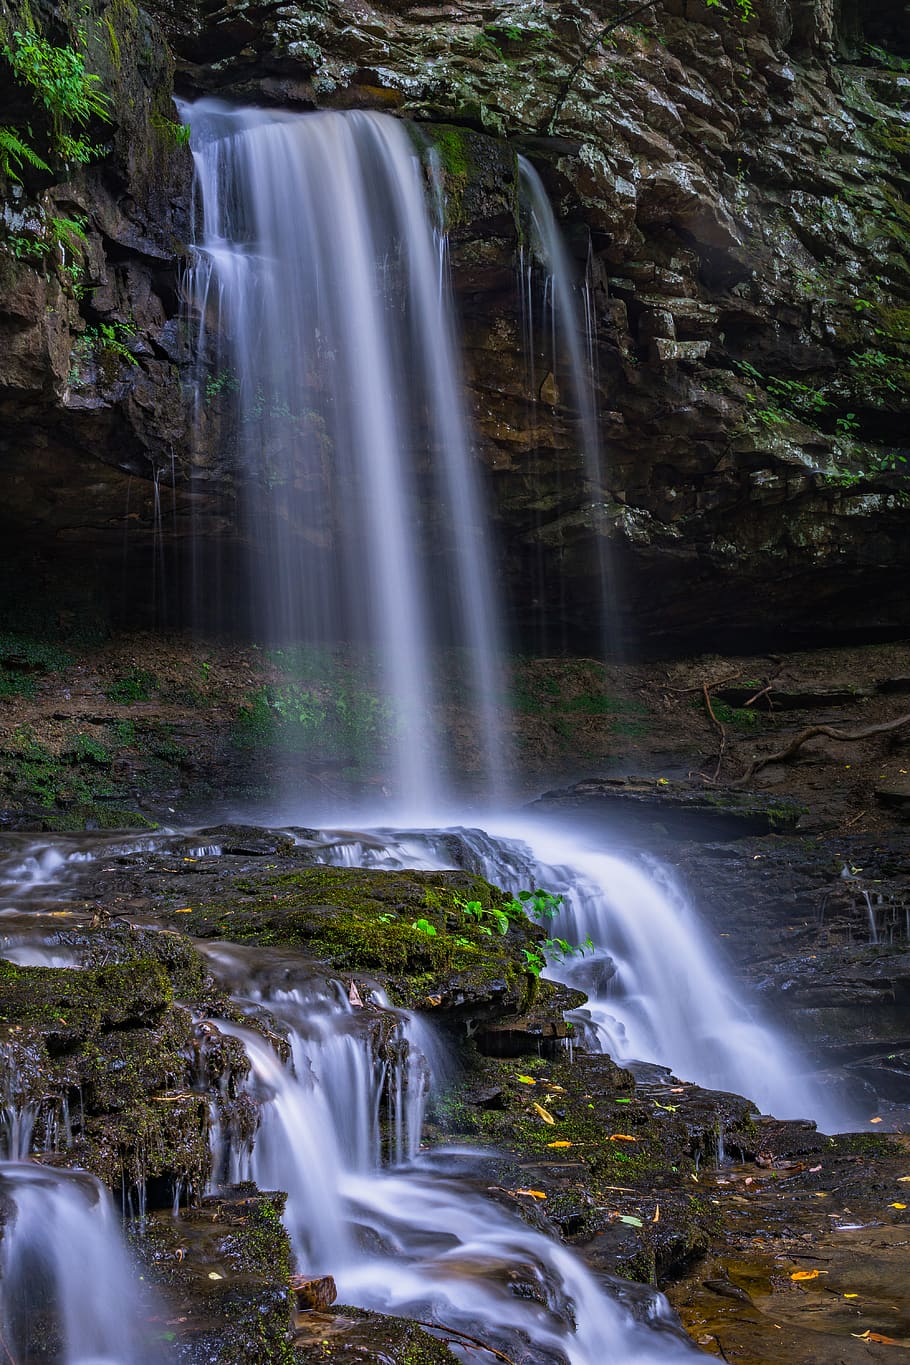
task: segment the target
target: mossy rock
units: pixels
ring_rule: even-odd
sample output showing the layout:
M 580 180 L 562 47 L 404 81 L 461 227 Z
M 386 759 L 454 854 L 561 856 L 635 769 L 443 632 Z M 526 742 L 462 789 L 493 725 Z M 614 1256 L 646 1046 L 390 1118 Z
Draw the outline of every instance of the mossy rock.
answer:
M 232 899 L 175 909 L 181 928 L 194 936 L 297 948 L 344 974 L 366 973 L 383 983 L 396 1004 L 462 1012 L 505 1014 L 523 1011 L 538 994 L 539 984 L 527 967 L 526 955 L 543 938 L 543 931 L 523 915 L 511 916 L 507 934 L 500 934 L 491 912 L 508 900 L 482 879 L 465 872 L 407 872 L 320 867 L 235 879 Z M 466 902 L 480 907 L 480 922 L 462 908 Z
M 292 1267 L 290 1242 L 281 1220 L 286 1198 L 283 1192 L 262 1192 L 252 1185 L 241 1185 L 221 1194 L 204 1198 L 197 1208 L 186 1211 L 177 1219 L 165 1213 L 149 1219 L 142 1236 L 134 1240 L 134 1251 L 168 1305 L 174 1356 L 178 1361 L 206 1361 L 208 1365 L 290 1365 L 293 1298 L 290 1282 Z

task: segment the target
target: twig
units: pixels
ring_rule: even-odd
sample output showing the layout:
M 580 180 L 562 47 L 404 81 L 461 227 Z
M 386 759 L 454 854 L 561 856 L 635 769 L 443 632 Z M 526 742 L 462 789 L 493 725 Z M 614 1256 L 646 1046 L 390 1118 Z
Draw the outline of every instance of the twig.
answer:
M 7 1358 L 11 1365 L 17 1365 L 16 1361 L 9 1349 L 1 1333 L 0 1335 L 0 1343 Z
M 512 1359 L 497 1349 L 460 1330 L 434 1323 L 417 1319 L 409 1319 L 418 1325 L 432 1330 L 459 1338 L 489 1353 L 506 1365 L 517 1365 Z
M 818 736 L 825 736 L 841 742 L 853 742 L 880 734 L 894 731 L 910 723 L 910 714 L 906 714 L 893 721 L 872 726 L 853 732 L 843 732 L 826 725 L 818 725 L 809 727 L 798 734 L 783 748 L 761 758 L 754 760 L 742 777 L 733 782 L 732 786 L 742 786 L 749 782 L 755 774 L 768 765 L 778 762 L 787 762 L 809 740 Z
M 716 782 L 720 772 L 726 747 L 726 730 L 715 714 L 711 701 L 707 683 L 704 683 L 702 689 L 706 707 L 711 720 L 719 733 L 720 741 L 716 767 L 711 781 Z
M 766 686 L 743 703 L 743 709 L 752 706 L 757 700 L 771 692 L 773 683 L 769 682 Z
M 613 30 L 627 23 L 638 15 L 653 7 L 657 0 L 648 0 L 623 14 L 598 31 L 594 37 L 586 46 L 567 76 L 559 93 L 550 116 L 543 131 L 547 135 L 551 135 L 574 83 L 594 50 Z

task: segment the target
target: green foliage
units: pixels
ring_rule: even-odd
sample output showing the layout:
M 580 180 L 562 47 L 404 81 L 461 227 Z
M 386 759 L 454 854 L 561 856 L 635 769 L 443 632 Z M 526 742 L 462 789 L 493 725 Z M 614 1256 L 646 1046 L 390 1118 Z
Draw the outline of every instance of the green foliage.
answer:
M 352 684 L 337 683 L 330 688 L 307 687 L 297 683 L 262 686 L 249 694 L 235 730 L 236 740 L 241 746 L 251 748 L 268 747 L 302 755 L 314 761 L 340 759 L 358 766 L 369 757 L 383 751 L 393 735 L 395 723 L 393 707 L 375 693 Z
M 204 392 L 206 404 L 210 404 L 223 394 L 231 394 L 237 392 L 239 384 L 234 372 L 226 369 L 215 372 L 207 376 L 204 383 Z
M 0 632 L 0 662 L 7 666 L 22 668 L 35 672 L 48 673 L 59 672 L 73 664 L 73 656 L 58 644 L 38 637 L 13 631 Z
M 594 945 L 589 935 L 581 945 L 574 945 L 562 938 L 547 938 L 534 950 L 523 948 L 527 969 L 535 978 L 539 976 L 549 960 L 563 962 L 567 957 L 584 954 L 594 950 Z
M 82 334 L 73 344 L 68 381 L 69 386 L 76 389 L 85 387 L 88 382 L 84 372 L 96 364 L 103 370 L 102 378 L 109 381 L 116 378 L 124 363 L 134 367 L 138 367 L 138 360 L 125 343 L 135 337 L 135 329 L 126 323 L 103 323 L 88 325 Z
M 30 166 L 34 169 L 50 173 L 50 167 L 29 144 L 21 139 L 14 129 L 3 124 L 0 128 L 0 174 L 18 183 L 21 179 L 20 172 L 25 165 Z
M 91 736 L 80 732 L 64 751 L 64 757 L 75 763 L 86 762 L 102 767 L 111 765 L 111 755 L 105 747 Z
M 522 890 L 504 908 L 506 912 L 513 915 L 526 914 L 529 918 L 537 920 L 552 920 L 559 913 L 564 902 L 564 895 L 554 895 L 544 890 Z
M 744 23 L 749 21 L 754 16 L 755 10 L 754 0 L 733 0 L 740 19 Z M 727 8 L 720 0 L 705 0 L 706 8 Z
M 863 55 L 873 62 L 890 70 L 903 73 L 910 72 L 910 59 L 903 57 L 871 44 L 865 44 L 862 49 Z
M 849 363 L 852 377 L 865 396 L 874 400 L 882 400 L 894 395 L 902 394 L 904 387 L 901 381 L 900 364 L 895 357 L 880 350 L 868 349 L 850 356 Z
M 129 704 L 139 701 L 148 701 L 157 684 L 157 680 L 153 672 L 137 668 L 120 678 L 116 679 L 110 687 L 105 690 L 105 697 L 110 701 L 121 704 Z
M 150 120 L 151 126 L 161 135 L 164 140 L 174 147 L 187 147 L 190 141 L 191 131 L 189 126 L 168 118 L 159 113 L 153 113 Z
M 26 140 L 22 130 L 5 125 L 0 128 L 0 174 L 18 182 L 25 167 L 52 174 L 50 159 L 69 164 L 84 164 L 100 155 L 104 150 L 73 129 L 82 129 L 94 119 L 110 123 L 109 99 L 101 87 L 100 77 L 85 70 L 84 33 L 76 34 L 76 45 L 56 46 L 29 23 L 26 27 L 14 30 L 0 45 L 0 52 L 10 67 L 17 83 L 30 91 L 34 102 L 46 114 L 50 127 L 48 138 L 48 160 Z
M 86 125 L 93 117 L 110 122 L 109 99 L 101 88 L 101 78 L 86 71 L 84 54 L 71 46 L 56 47 L 33 28 L 14 31 L 9 42 L 2 45 L 2 52 L 20 83 L 29 87 L 50 116 L 55 133 L 58 138 L 65 132 L 67 124 Z

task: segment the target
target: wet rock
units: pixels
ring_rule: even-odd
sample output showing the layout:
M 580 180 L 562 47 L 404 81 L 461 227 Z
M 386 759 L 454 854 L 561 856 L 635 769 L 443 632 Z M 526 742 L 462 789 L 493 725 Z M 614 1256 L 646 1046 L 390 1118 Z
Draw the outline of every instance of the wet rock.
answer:
M 716 788 L 707 790 L 660 779 L 589 778 L 564 789 L 545 793 L 528 808 L 533 812 L 544 814 L 564 814 L 575 819 L 581 818 L 617 833 L 651 834 L 676 839 L 738 839 L 793 829 L 801 813 L 800 808 L 790 801 Z
M 286 1195 L 262 1192 L 248 1184 L 203 1199 L 199 1206 L 185 1211 L 176 1219 L 171 1213 L 151 1218 L 141 1236 L 135 1238 L 132 1247 L 168 1306 L 167 1323 L 175 1359 L 188 1365 L 242 1365 L 246 1362 L 287 1359 L 292 1331 L 291 1247 L 281 1220 Z
M 295 1296 L 297 1306 L 300 1311 L 314 1311 L 325 1312 L 337 1299 L 337 1288 L 331 1275 L 313 1277 L 294 1275 L 291 1279 L 291 1286 Z

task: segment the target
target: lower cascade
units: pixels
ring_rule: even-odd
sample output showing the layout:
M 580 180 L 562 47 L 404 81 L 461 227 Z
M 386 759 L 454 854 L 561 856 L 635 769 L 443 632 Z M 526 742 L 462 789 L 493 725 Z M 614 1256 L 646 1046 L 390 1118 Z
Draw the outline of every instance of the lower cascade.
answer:
M 382 990 L 299 966 L 288 952 L 213 942 L 204 949 L 213 978 L 229 991 L 230 1010 L 196 1020 L 205 1044 L 194 1065 L 203 1087 L 203 1052 L 221 1038 L 240 1048 L 249 1070 L 239 1096 L 254 1117 L 238 1130 L 210 1100 L 210 1198 L 233 1188 L 284 1191 L 284 1218 L 297 1271 L 306 1278 L 330 1275 L 341 1302 L 427 1324 L 443 1333 L 460 1359 L 482 1360 L 491 1348 L 539 1365 L 593 1365 L 610 1358 L 638 1365 L 687 1359 L 697 1354 L 659 1293 L 594 1275 L 577 1255 L 501 1201 L 492 1173 L 495 1154 L 481 1147 L 424 1146 L 426 1106 L 444 1103 L 454 1064 L 441 1037 L 421 1013 L 392 1007 Z M 690 1081 L 758 1094 L 760 1104 L 835 1120 L 779 1037 L 751 1017 L 707 948 L 692 910 L 660 867 L 573 844 L 549 826 L 509 827 L 492 832 L 456 827 L 435 830 L 291 831 L 281 837 L 313 867 L 428 874 L 455 867 L 510 890 L 543 886 L 559 903 L 550 933 L 590 943 L 584 953 L 552 964 L 543 976 L 586 991 L 587 1003 L 571 1011 L 577 1047 L 608 1052 L 633 1067 L 656 1062 Z M 9 1210 L 0 1293 L 6 1340 L 25 1344 L 13 1359 L 140 1364 L 169 1357 L 168 1333 L 148 1328 L 163 1317 L 147 1308 L 133 1322 L 96 1291 L 100 1282 L 116 1287 L 111 1303 L 134 1302 L 135 1287 L 108 1195 L 92 1177 L 52 1170 L 24 1158 L 73 1146 L 70 1119 L 51 1134 L 24 1094 L 9 1092 L 4 1112 L 11 1157 L 0 1169 L 0 1192 Z M 53 840 L 16 852 L 3 869 L 6 962 L 69 977 L 85 967 L 92 938 L 73 930 L 50 932 L 48 906 L 72 904 L 85 877 L 128 868 L 216 867 L 227 854 L 217 838 L 190 834 L 100 841 L 96 850 Z M 37 1325 L 59 1343 L 49 1354 L 28 1354 Z M 156 941 L 167 939 L 152 914 L 147 921 Z M 35 1303 L 34 1284 L 55 1285 Z
M 341 996 L 305 998 L 300 991 L 275 991 L 258 1002 L 289 1027 L 292 1060 L 283 1065 L 260 1035 L 218 1019 L 216 1026 L 241 1040 L 252 1062 L 250 1085 L 260 1107 L 260 1124 L 250 1150 L 228 1153 L 229 1169 L 267 1189 L 279 1184 L 289 1192 L 286 1221 L 299 1264 L 309 1275 L 331 1270 L 341 1300 L 470 1333 L 482 1323 L 484 1340 L 508 1342 L 515 1333 L 526 1345 L 525 1360 L 592 1365 L 614 1355 L 637 1365 L 688 1359 L 695 1353 L 678 1333 L 662 1296 L 644 1295 L 636 1317 L 608 1297 L 581 1261 L 498 1206 L 484 1193 L 482 1153 L 453 1149 L 419 1156 L 420 1114 L 431 1077 L 421 1045 L 427 1043 L 426 1026 L 406 1016 L 398 1026 L 398 1057 L 388 1068 L 376 1065 L 367 1039 L 355 1033 L 355 1011 Z M 379 1166 L 379 1110 L 384 1085 L 391 1097 L 391 1130 L 408 1134 L 409 1159 L 384 1169 Z

